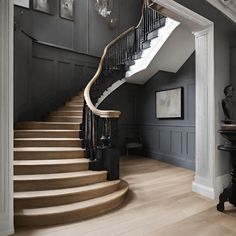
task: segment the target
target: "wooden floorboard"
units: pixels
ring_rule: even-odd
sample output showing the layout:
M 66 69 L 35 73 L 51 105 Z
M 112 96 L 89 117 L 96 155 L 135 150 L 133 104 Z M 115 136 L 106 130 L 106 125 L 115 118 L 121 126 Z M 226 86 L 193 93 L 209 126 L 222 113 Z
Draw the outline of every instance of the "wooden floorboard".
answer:
M 28 235 L 39 236 L 58 236 L 62 235 L 79 236 L 96 236 L 105 235 L 114 236 L 118 235 L 133 236 L 143 236 L 147 235 L 160 236 L 170 236 L 174 235 L 181 236 L 236 236 L 236 210 L 228 204 L 225 213 L 216 212 L 216 202 L 201 196 L 191 191 L 191 186 L 194 175 L 193 171 L 173 166 L 165 163 L 150 159 L 140 157 L 130 156 L 121 159 L 121 177 L 129 183 L 130 189 L 128 196 L 124 204 L 118 209 L 104 215 L 77 223 L 44 228 L 33 229 L 17 229 L 15 235 L 24 236 Z

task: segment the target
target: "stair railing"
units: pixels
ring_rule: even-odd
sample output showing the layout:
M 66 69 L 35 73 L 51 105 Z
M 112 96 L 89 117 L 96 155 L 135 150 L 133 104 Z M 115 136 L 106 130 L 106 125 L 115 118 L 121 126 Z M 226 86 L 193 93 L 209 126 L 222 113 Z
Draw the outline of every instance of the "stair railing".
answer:
M 142 15 L 138 24 L 136 27 L 131 27 L 109 43 L 105 48 L 98 67 L 97 71 L 91 80 L 87 85 L 84 91 L 85 104 L 84 111 L 84 120 L 83 125 L 85 145 L 88 157 L 92 160 L 97 159 L 97 147 L 108 148 L 114 148 L 117 129 L 117 123 L 120 116 L 121 112 L 117 110 L 102 110 L 96 107 L 95 106 L 96 100 L 101 94 L 101 86 L 105 90 L 107 87 L 102 86 L 108 82 L 113 75 L 114 72 L 124 69 L 134 58 L 139 57 L 144 47 L 144 43 L 148 41 L 150 33 L 157 30 L 161 27 L 165 25 L 166 17 L 162 16 L 156 11 L 148 7 L 149 1 L 145 0 L 142 7 Z M 109 79 L 105 80 L 108 75 Z

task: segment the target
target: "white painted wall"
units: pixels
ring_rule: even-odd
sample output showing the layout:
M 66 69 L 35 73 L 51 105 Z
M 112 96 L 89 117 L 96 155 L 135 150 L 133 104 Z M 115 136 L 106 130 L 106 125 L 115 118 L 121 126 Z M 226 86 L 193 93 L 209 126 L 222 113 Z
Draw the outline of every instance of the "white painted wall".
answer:
M 175 21 L 168 19 L 170 22 L 166 23 L 168 24 L 160 30 L 159 37 L 151 41 L 151 48 L 144 50 L 144 51 L 141 59 L 137 60 L 133 66 L 130 66 L 129 70 L 126 74 L 127 82 L 137 84 L 143 84 L 155 75 L 159 71 L 163 71 L 176 73 L 182 66 L 194 51 L 195 47 L 195 41 L 194 36 L 191 31 L 182 25 Z

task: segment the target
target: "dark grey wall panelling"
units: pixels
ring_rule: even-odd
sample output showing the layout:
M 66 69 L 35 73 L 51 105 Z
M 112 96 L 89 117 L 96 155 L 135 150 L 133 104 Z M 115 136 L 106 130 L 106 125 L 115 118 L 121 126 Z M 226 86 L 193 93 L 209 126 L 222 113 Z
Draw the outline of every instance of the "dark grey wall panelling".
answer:
M 126 29 L 137 24 L 141 15 L 141 10 L 142 0 L 135 0 L 121 1 L 113 0 L 113 7 L 111 17 L 118 20 L 115 27 L 110 27 L 108 23 L 108 19 L 100 16 L 95 10 L 95 0 L 74 0 L 74 20 L 72 21 L 64 19 L 59 16 L 59 0 L 53 0 L 55 4 L 55 10 L 53 15 L 46 14 L 41 12 L 30 9 L 26 9 L 16 6 L 15 7 L 15 20 L 18 25 L 38 40 L 66 47 L 85 53 L 96 56 L 101 56 L 104 48 L 109 42 Z
M 106 99 L 101 105 L 101 109 L 116 109 L 122 112 L 121 118 L 119 120 L 119 138 L 118 145 L 123 155 L 125 152 L 126 137 L 142 136 L 146 155 L 149 157 L 168 162 L 180 166 L 192 169 L 195 169 L 195 54 L 193 54 L 186 62 L 176 74 L 164 72 L 160 72 L 143 85 L 124 84 L 108 97 Z M 184 106 L 185 112 L 183 120 L 158 120 L 155 116 L 155 91 L 160 90 L 180 87 L 184 87 Z
M 195 169 L 195 54 L 193 54 L 186 62 L 176 74 L 164 72 L 160 72 L 147 82 L 142 88 L 142 92 L 140 98 L 140 111 L 141 111 L 139 119 L 140 129 L 140 133 L 142 134 L 146 153 L 149 157 L 175 164 L 176 165 L 192 169 Z M 180 120 L 164 119 L 160 120 L 155 117 L 155 92 L 159 90 L 172 89 L 170 88 L 183 87 L 184 89 L 184 119 Z
M 117 26 L 111 29 L 105 19 L 98 15 L 94 7 L 95 1 L 91 0 L 76 0 L 74 5 L 75 9 L 74 21 L 63 19 L 59 16 L 59 0 L 54 0 L 55 6 L 54 14 L 50 15 L 37 11 L 16 6 L 14 14 L 15 20 L 14 50 L 15 56 L 14 67 L 15 81 L 15 92 L 14 96 L 15 102 L 14 106 L 15 116 L 15 121 L 40 119 L 45 113 L 69 99 L 75 92 L 85 87 L 88 82 L 95 73 L 99 59 L 96 57 L 101 55 L 106 44 L 122 31 L 138 22 L 140 14 L 142 0 L 129 0 L 128 2 L 133 5 L 134 9 L 132 12 L 127 8 L 125 3 L 114 0 L 114 4 L 112 16 L 118 19 Z M 32 40 L 20 31 L 23 30 L 37 40 L 47 43 L 64 47 L 72 51 L 57 47 L 52 47 L 37 43 L 32 44 Z M 123 14 L 128 14 L 129 18 L 125 21 L 119 19 Z
M 55 47 L 45 45 L 44 43 L 40 43 L 34 42 L 20 32 L 16 33 L 21 35 L 15 38 L 15 40 L 22 37 L 22 41 L 15 41 L 15 70 L 14 113 L 14 118 L 15 122 L 25 120 L 40 120 L 50 111 L 61 105 L 66 101 L 67 101 L 85 86 L 95 73 L 97 69 L 99 58 Z M 21 48 L 22 42 L 24 47 Z

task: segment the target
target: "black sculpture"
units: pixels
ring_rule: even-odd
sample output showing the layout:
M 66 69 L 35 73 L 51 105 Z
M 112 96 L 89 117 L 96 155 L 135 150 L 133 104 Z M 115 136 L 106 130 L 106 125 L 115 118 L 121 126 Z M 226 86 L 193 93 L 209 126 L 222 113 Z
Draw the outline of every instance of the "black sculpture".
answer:
M 233 100 L 233 94 L 234 90 L 232 86 L 230 85 L 229 85 L 224 88 L 224 91 L 225 97 L 222 101 L 222 106 L 225 117 L 225 123 L 232 123 L 233 120 L 236 120 L 236 105 L 234 101 Z
M 231 161 L 232 165 L 231 178 L 232 176 L 231 182 L 228 187 L 223 190 L 219 197 L 219 203 L 217 206 L 217 210 L 221 212 L 225 211 L 224 210 L 224 203 L 228 201 L 229 202 L 235 206 L 236 206 L 236 124 L 235 119 L 236 109 L 235 103 L 232 98 L 233 98 L 233 86 L 229 85 L 225 87 L 224 92 L 226 97 L 222 101 L 222 106 L 224 113 L 225 117 L 224 124 L 223 123 L 221 129 L 219 132 L 227 141 L 222 145 L 218 146 L 218 149 L 222 151 L 226 151 L 230 153 Z

